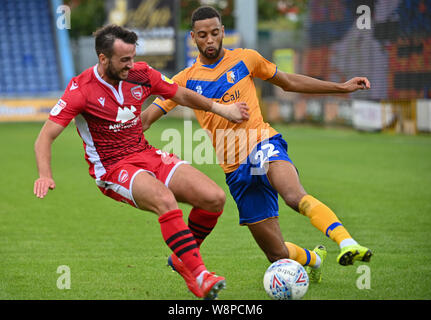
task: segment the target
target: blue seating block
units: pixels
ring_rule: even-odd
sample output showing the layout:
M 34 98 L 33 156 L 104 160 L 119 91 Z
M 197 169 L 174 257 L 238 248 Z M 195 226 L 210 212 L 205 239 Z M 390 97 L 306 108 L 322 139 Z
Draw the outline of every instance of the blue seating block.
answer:
M 49 0 L 0 0 L 0 68 L 4 74 L 0 82 L 0 95 L 16 95 L 37 94 L 60 90 L 60 71 L 54 39 L 55 23 L 50 15 Z

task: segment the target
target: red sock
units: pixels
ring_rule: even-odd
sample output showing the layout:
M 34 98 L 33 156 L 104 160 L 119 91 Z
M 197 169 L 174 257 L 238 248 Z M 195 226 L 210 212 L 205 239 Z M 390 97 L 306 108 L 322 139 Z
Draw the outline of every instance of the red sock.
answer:
M 193 234 L 195 239 L 199 247 L 204 240 L 211 232 L 215 226 L 219 217 L 223 211 L 215 213 L 209 212 L 202 209 L 197 208 L 193 208 L 190 213 L 188 220 L 188 226 Z
M 188 269 L 196 276 L 206 269 L 200 254 L 198 246 L 190 230 L 184 222 L 182 212 L 179 208 L 165 213 L 158 218 L 161 229 L 162 235 L 166 243 L 179 259 L 180 258 Z

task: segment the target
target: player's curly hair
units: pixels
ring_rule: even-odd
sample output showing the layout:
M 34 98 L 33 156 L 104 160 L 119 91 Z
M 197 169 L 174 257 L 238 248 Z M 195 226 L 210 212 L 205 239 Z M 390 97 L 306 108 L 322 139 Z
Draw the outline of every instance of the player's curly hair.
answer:
M 215 17 L 219 19 L 220 23 L 222 22 L 221 16 L 219 12 L 214 8 L 209 6 L 201 6 L 193 11 L 191 18 L 191 26 L 193 30 L 194 26 L 194 25 L 196 21 L 197 21 L 214 18 Z
M 93 35 L 95 38 L 95 49 L 98 56 L 101 52 L 102 53 L 109 58 L 111 58 L 113 54 L 113 44 L 116 39 L 120 39 L 127 43 L 136 45 L 138 38 L 136 33 L 120 26 L 112 24 L 110 24 L 99 29 L 94 32 Z

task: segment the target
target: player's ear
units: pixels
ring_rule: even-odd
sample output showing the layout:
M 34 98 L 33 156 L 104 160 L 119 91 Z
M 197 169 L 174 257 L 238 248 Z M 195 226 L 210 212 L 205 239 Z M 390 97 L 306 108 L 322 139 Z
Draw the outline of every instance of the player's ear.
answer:
M 190 35 L 191 37 L 194 42 L 196 42 L 195 38 L 195 34 L 192 30 L 190 33 Z
M 99 64 L 101 64 L 103 66 L 107 66 L 109 62 L 109 60 L 105 54 L 101 53 L 100 53 L 98 57 L 99 59 Z

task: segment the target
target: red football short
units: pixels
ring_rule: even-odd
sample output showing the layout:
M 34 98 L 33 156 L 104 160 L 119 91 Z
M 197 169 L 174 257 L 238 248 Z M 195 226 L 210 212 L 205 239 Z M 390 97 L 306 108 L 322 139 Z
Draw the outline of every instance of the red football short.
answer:
M 127 203 L 133 206 L 137 207 L 136 203 L 133 198 L 132 188 L 134 179 L 138 173 L 145 171 L 149 173 L 167 186 L 169 185 L 171 178 L 178 166 L 187 162 L 183 161 L 173 154 L 169 154 L 153 147 L 127 157 L 121 160 L 100 179 L 97 179 L 96 182 L 100 190 L 107 196 L 119 201 Z

